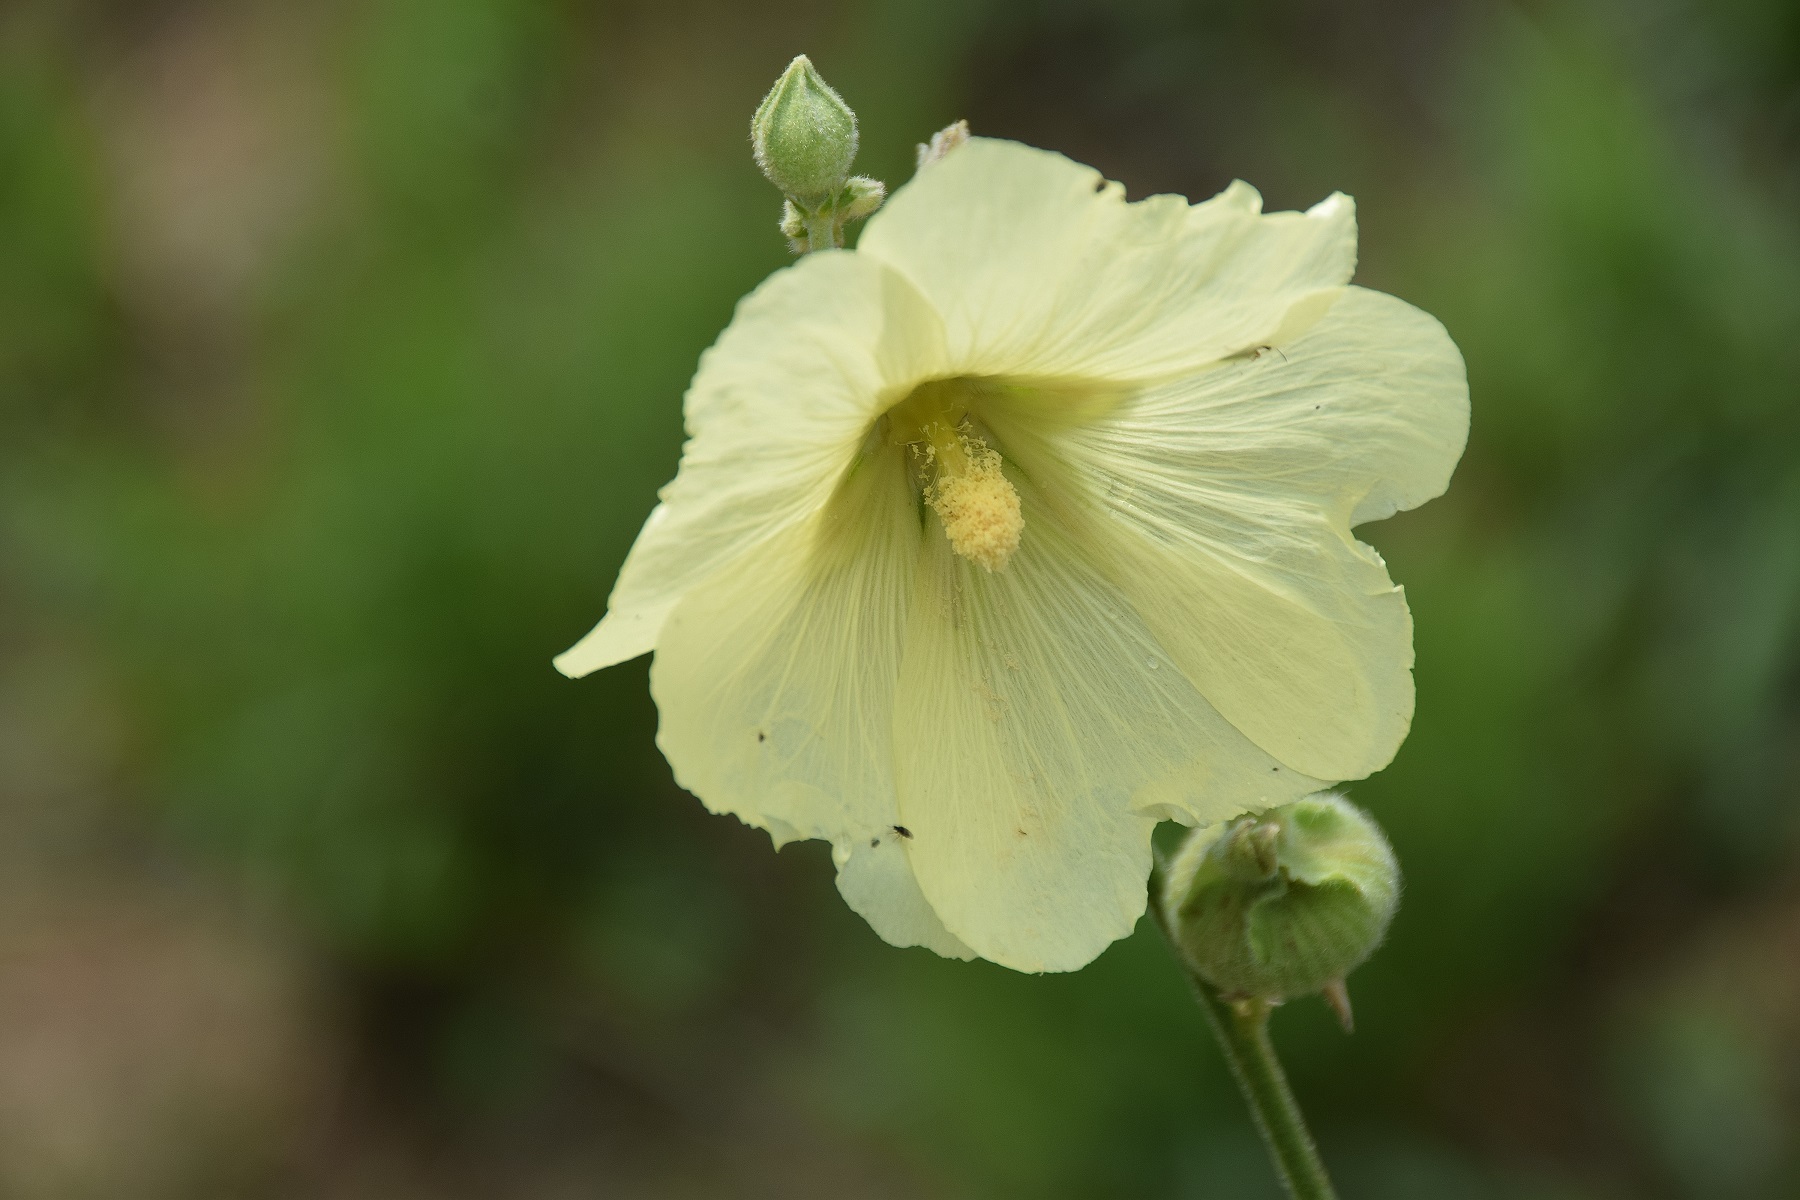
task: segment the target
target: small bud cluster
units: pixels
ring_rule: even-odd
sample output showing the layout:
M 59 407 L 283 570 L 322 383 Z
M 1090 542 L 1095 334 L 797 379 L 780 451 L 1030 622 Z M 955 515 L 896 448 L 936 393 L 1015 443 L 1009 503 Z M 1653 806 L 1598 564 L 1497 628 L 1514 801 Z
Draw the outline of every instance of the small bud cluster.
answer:
M 792 198 L 784 200 L 780 229 L 794 254 L 803 254 L 810 248 L 809 237 L 814 222 L 822 215 L 831 223 L 834 244 L 842 245 L 842 228 L 848 221 L 865 218 L 878 209 L 886 197 L 885 185 L 876 179 L 852 175 L 827 209 L 810 212 L 801 208 Z
M 760 104 L 751 122 L 751 141 L 758 168 L 786 196 L 779 228 L 797 254 L 842 245 L 845 223 L 871 215 L 885 199 L 885 187 L 880 181 L 849 173 L 859 146 L 856 114 L 822 78 L 805 55 L 795 58 Z
M 1158 902 L 1175 944 L 1193 971 L 1228 997 L 1276 1003 L 1324 991 L 1349 1024 L 1343 979 L 1381 944 L 1398 903 L 1400 882 L 1397 862 L 1383 833 L 1367 815 L 1339 795 L 1319 794 L 1256 816 L 1191 831 L 1168 870 Z

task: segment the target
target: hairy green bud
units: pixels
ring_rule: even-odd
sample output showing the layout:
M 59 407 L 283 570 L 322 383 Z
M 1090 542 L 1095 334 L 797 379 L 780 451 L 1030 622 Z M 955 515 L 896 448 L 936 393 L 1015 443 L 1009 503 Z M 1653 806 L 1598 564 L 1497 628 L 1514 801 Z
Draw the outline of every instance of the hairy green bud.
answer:
M 778 228 L 787 241 L 791 252 L 797 255 L 805 253 L 808 246 L 808 224 L 806 215 L 790 200 L 784 200 L 781 219 Z
M 838 211 L 843 219 L 850 220 L 863 219 L 875 212 L 886 199 L 885 185 L 880 181 L 864 176 L 851 176 L 839 197 Z
M 754 114 L 751 126 L 752 147 L 758 167 L 775 186 L 807 210 L 815 210 L 828 203 L 845 186 L 858 146 L 857 117 L 803 55 L 795 58 L 775 83 Z
M 1345 976 L 1369 957 L 1381 942 L 1397 906 L 1400 884 L 1398 865 L 1384 834 L 1366 814 L 1337 794 L 1322 793 L 1259 815 L 1191 831 L 1166 873 L 1159 902 L 1176 946 L 1194 972 L 1228 997 L 1276 1003 L 1324 991 L 1348 1025 L 1348 1009 L 1342 986 Z

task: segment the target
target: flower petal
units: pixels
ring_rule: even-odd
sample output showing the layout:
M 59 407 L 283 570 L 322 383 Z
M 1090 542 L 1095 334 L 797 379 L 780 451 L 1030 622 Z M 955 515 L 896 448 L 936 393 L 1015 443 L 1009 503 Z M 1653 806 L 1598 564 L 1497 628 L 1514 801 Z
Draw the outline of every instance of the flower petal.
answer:
M 1070 480 L 1064 502 L 1093 515 L 1091 535 L 1113 548 L 1112 573 L 1187 676 L 1218 710 L 1256 743 L 1295 771 L 1330 780 L 1361 778 L 1389 762 L 1409 727 L 1413 705 L 1411 615 L 1378 554 L 1352 537 L 1351 525 L 1421 503 L 1443 491 L 1467 435 L 1467 392 L 1461 357 L 1437 321 L 1392 297 L 1348 287 L 1324 313 L 1289 323 L 1302 330 L 1273 350 L 1141 392 L 1091 424 L 1044 435 L 1000 406 L 988 420 L 1024 468 Z
M 919 172 L 868 222 L 857 252 L 879 258 L 909 278 L 944 317 L 953 369 L 961 373 L 1147 379 L 1193 368 L 1263 343 L 1297 299 L 1313 291 L 1345 284 L 1355 268 L 1356 238 L 1353 203 L 1336 194 L 1306 213 L 1261 214 L 1260 195 L 1241 181 L 1200 205 L 1166 194 L 1128 205 L 1121 186 L 1060 155 L 1005 141 L 976 138 Z
M 650 651 L 666 618 L 686 591 L 816 510 L 825 502 L 875 417 L 918 379 L 942 365 L 942 327 L 936 315 L 906 282 L 874 260 L 852 253 L 823 252 L 778 272 L 742 301 L 731 324 L 703 357 L 684 404 L 689 439 L 676 478 L 666 486 L 624 564 L 601 623 L 555 663 L 565 675 L 579 676 Z
M 1025 539 L 1003 572 L 987 573 L 953 554 L 936 522 L 930 524 L 909 621 L 894 719 L 899 821 L 909 834 L 904 847 L 925 896 L 949 930 L 984 958 L 1025 971 L 1076 970 L 1131 930 L 1144 909 L 1152 827 L 1159 816 L 1212 821 L 1296 798 L 1322 786 L 1277 764 L 1219 716 L 1174 666 L 1120 589 L 1103 576 L 1029 481 L 1022 481 Z
M 886 448 L 860 460 L 815 520 L 794 526 L 731 564 L 688 594 L 666 621 L 651 670 L 651 687 L 661 715 L 658 741 L 679 782 L 715 812 L 729 812 L 772 833 L 778 843 L 800 837 L 832 840 L 844 898 L 891 943 L 927 945 L 942 954 L 966 957 L 969 952 L 938 923 L 913 881 L 901 848 L 892 771 L 891 712 L 920 541 L 919 514 L 900 451 Z
M 885 837 L 834 844 L 833 857 L 838 869 L 837 886 L 846 903 L 867 921 L 886 942 L 899 947 L 923 946 L 942 956 L 965 960 L 977 957 L 974 951 L 948 931 L 926 900 L 903 847 L 901 835 L 891 832 Z

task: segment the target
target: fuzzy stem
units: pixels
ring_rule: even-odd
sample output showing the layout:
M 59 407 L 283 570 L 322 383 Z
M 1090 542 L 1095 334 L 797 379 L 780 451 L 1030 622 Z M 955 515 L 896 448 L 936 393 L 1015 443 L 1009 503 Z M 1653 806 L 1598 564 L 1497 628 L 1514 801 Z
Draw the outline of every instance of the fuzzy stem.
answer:
M 1269 1037 L 1268 1022 L 1272 1006 L 1262 1000 L 1230 1001 L 1189 968 L 1167 923 L 1161 902 L 1161 870 L 1152 875 L 1149 907 L 1174 952 L 1222 1048 L 1285 1189 L 1294 1200 L 1337 1200 L 1334 1190 Z
M 835 204 L 807 217 L 807 249 L 808 253 L 820 250 L 841 247 L 841 230 L 836 221 Z
M 1227 1002 L 1216 990 L 1189 973 L 1196 992 L 1243 1093 L 1282 1182 L 1294 1200 L 1335 1200 L 1336 1196 L 1304 1118 L 1291 1091 L 1267 1031 L 1271 1006 L 1261 1001 Z

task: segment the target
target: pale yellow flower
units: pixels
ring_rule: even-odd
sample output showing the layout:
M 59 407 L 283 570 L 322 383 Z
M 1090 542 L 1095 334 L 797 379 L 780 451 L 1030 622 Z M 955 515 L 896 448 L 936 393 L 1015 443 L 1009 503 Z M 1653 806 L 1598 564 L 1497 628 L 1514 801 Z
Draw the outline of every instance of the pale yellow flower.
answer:
M 1261 214 L 1258 193 L 1240 182 L 1198 206 L 1168 195 L 1133 203 L 1088 167 L 1014 143 L 975 138 L 926 167 L 871 219 L 856 250 L 813 253 L 760 285 L 704 357 L 686 399 L 687 448 L 631 552 L 598 627 L 556 663 L 575 676 L 655 650 L 650 684 L 661 713 L 659 743 L 684 788 L 774 836 L 831 841 L 842 895 L 886 940 L 1031 971 L 1076 969 L 1131 929 L 1144 909 L 1154 821 L 1210 822 L 1290 800 L 1385 766 L 1408 730 L 1413 707 L 1410 613 L 1379 556 L 1350 530 L 1441 494 L 1465 442 L 1468 400 L 1461 356 L 1436 320 L 1389 296 L 1350 286 L 1356 239 L 1352 202 L 1339 194 L 1303 213 Z

